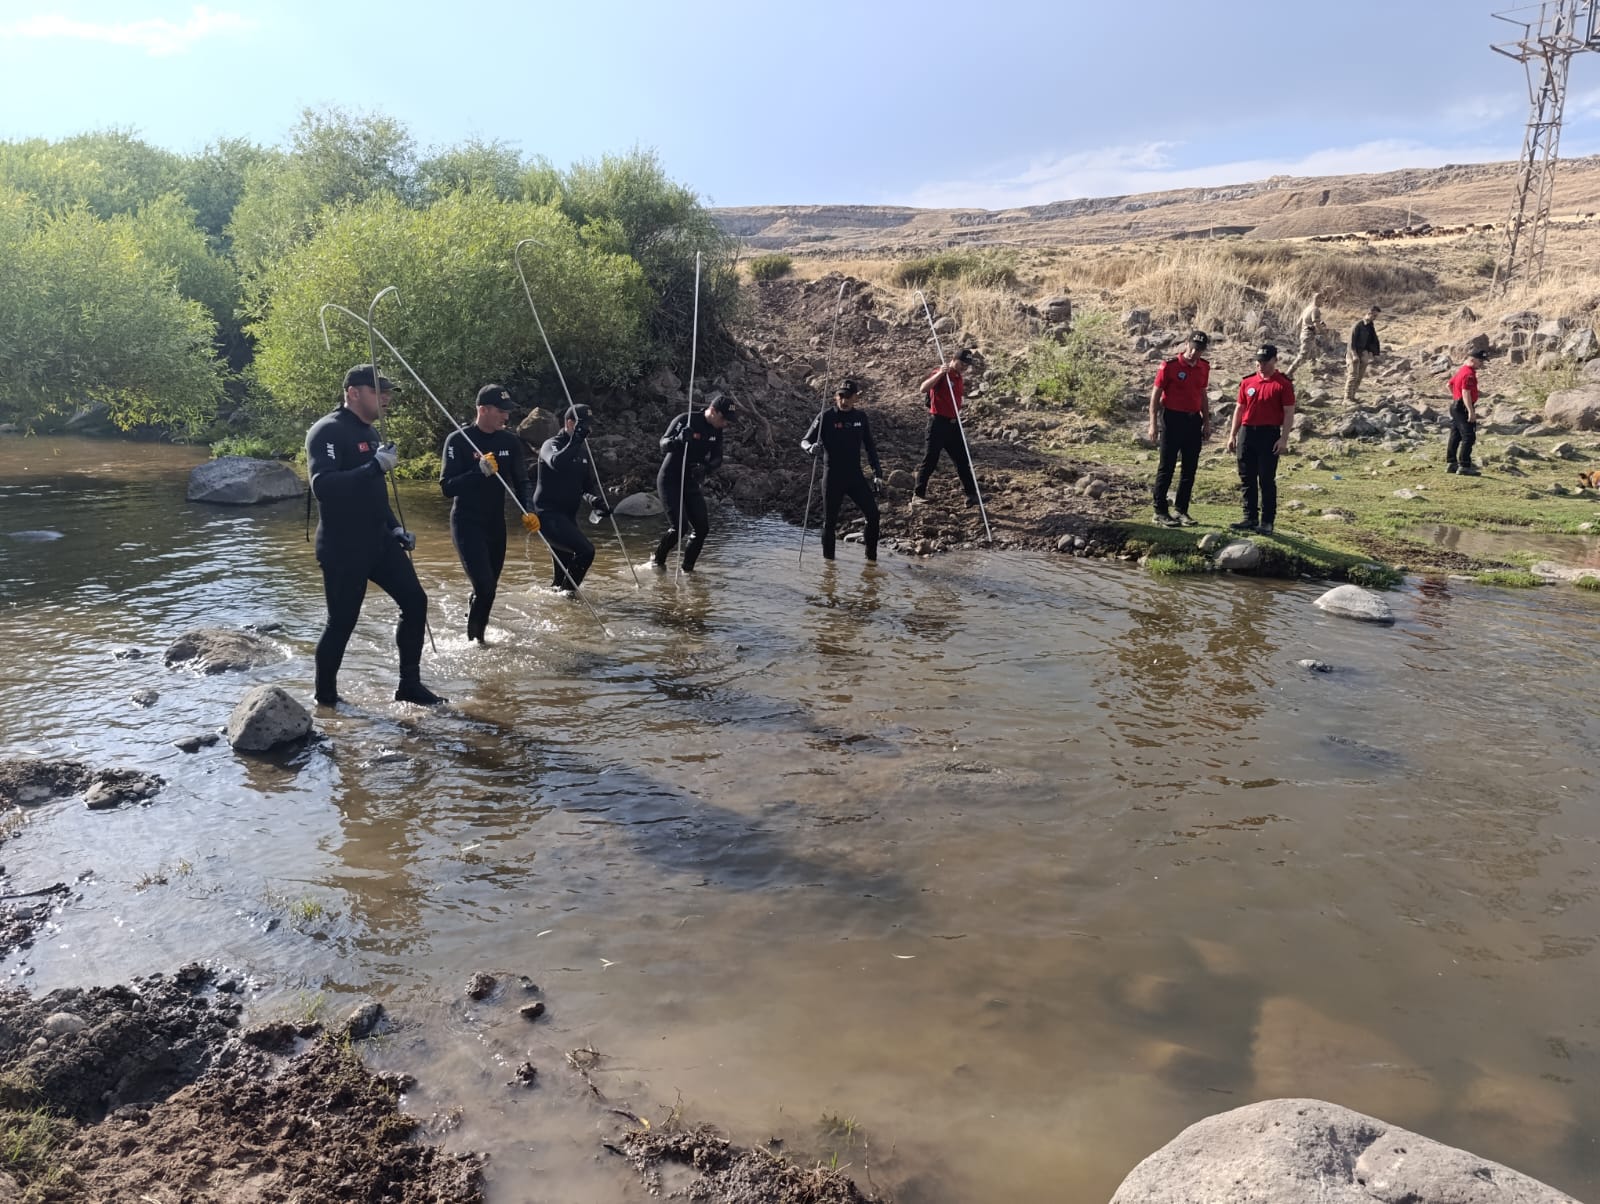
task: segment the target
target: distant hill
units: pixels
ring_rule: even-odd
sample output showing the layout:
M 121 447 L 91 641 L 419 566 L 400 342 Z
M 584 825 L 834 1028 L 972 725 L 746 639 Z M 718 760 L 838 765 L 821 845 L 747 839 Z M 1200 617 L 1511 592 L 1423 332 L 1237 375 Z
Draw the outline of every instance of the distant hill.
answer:
M 1007 210 L 941 209 L 862 205 L 752 206 L 713 210 L 718 223 L 756 249 L 826 255 L 908 253 L 955 246 L 1026 246 L 1106 243 L 1247 233 L 1264 226 L 1262 234 L 1271 237 L 1272 223 L 1283 230 L 1341 234 L 1343 221 L 1362 222 L 1381 212 L 1396 219 L 1445 225 L 1504 221 L 1511 201 L 1515 164 L 1499 163 L 1402 170 L 1378 174 L 1304 178 L 1280 177 L 1239 185 L 1064 201 Z M 1561 162 L 1557 169 L 1554 214 L 1561 216 L 1600 211 L 1600 155 Z M 1333 210 L 1315 217 L 1293 215 L 1316 209 Z

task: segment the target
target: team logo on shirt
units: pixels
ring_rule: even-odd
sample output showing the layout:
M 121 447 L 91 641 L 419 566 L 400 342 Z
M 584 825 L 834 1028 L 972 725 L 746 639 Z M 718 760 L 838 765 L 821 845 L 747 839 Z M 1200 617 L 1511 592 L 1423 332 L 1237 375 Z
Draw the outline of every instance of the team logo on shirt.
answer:
M 370 446 L 368 442 L 361 442 L 357 445 L 359 451 L 363 453 L 370 451 Z
M 334 443 L 329 441 L 325 446 L 326 453 L 329 459 L 337 459 L 337 455 Z
M 1187 375 L 1186 371 L 1179 371 L 1177 374 L 1177 379 L 1181 381 L 1186 379 Z
M 1253 399 L 1257 396 L 1257 390 L 1254 386 L 1246 390 L 1246 396 Z

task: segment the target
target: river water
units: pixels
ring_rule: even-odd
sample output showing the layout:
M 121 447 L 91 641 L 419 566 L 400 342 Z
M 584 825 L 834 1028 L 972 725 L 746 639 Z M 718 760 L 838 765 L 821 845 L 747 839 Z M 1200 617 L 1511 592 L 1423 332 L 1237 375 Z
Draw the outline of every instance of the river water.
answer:
M 404 495 L 438 642 L 423 673 L 453 704 L 431 713 L 393 704 L 392 605 L 372 593 L 340 681 L 352 710 L 318 722 L 328 740 L 282 762 L 239 759 L 222 744 L 188 756 L 170 742 L 220 725 L 248 683 L 277 680 L 306 697 L 323 604 L 300 504 L 234 510 L 185 504 L 186 449 L 55 440 L 0 442 L 0 533 L 49 529 L 61 539 L 0 538 L 0 702 L 6 751 L 155 769 L 170 783 L 152 805 L 100 814 L 66 803 L 41 811 L 2 850 L 14 890 L 87 875 L 46 935 L 3 968 L 32 989 L 113 981 L 206 958 L 251 976 L 254 1014 L 340 1013 L 362 998 L 380 998 L 400 1024 L 369 1056 L 421 1078 L 407 1102 L 449 1146 L 489 1150 L 494 1204 L 646 1198 L 600 1142 L 616 1122 L 561 1057 L 586 1045 L 603 1055 L 592 1079 L 610 1103 L 660 1121 L 675 1107 L 748 1143 L 773 1137 L 912 1202 L 1096 1200 L 1189 1121 L 1261 1098 L 1307 1094 L 1343 1103 L 1512 1164 L 1581 1197 L 1600 1198 L 1600 973 L 1600 725 L 1591 648 L 1600 602 L 1582 592 L 1415 584 L 1390 596 L 1399 622 L 1380 630 L 1318 613 L 1318 584 L 1150 576 L 1129 566 L 1032 555 L 958 554 L 866 570 L 854 544 L 828 569 L 788 525 L 723 513 L 697 575 L 633 578 L 613 541 L 590 578 L 610 639 L 578 604 L 540 592 L 549 566 L 513 544 L 487 650 L 462 639 L 465 590 L 436 490 L 419 484 Z M 186 627 L 275 622 L 284 661 L 250 674 L 204 678 L 160 668 L 160 650 Z M 522 973 L 541 987 L 550 1013 L 534 1025 L 517 1018 Z M 480 1005 L 462 992 L 480 968 L 508 982 Z M 644 560 L 657 526 L 624 526 L 634 560 Z M 542 1072 L 533 1091 L 506 1086 L 524 1058 Z

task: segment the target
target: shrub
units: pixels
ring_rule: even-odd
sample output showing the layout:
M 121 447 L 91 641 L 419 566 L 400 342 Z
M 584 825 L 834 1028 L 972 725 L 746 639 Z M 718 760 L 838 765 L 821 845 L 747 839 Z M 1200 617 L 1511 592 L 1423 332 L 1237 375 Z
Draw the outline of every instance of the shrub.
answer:
M 226 456 L 243 456 L 258 459 L 278 459 L 292 456 L 294 449 L 280 446 L 280 441 L 257 435 L 225 436 L 212 442 L 210 448 L 214 459 Z
M 1574 583 L 1577 588 L 1588 591 L 1595 592 L 1600 592 L 1600 577 L 1596 577 L 1591 575 L 1585 575 L 1577 579 Z
M 774 253 L 761 255 L 751 259 L 748 264 L 749 272 L 752 279 L 759 282 L 777 279 L 790 273 L 794 262 L 790 255 Z
M 1036 341 L 1010 371 L 1002 374 L 1002 384 L 1020 395 L 1103 419 L 1117 418 L 1125 392 L 1124 380 L 1105 355 L 1105 344 L 1109 337 L 1109 315 L 1102 310 L 1081 314 L 1070 332 L 1060 341 L 1047 336 Z
M 1346 580 L 1353 584 L 1375 590 L 1390 590 L 1400 583 L 1402 576 L 1399 572 L 1388 566 L 1369 562 L 1350 565 L 1345 573 Z
M 958 250 L 941 252 L 904 261 L 896 265 L 890 272 L 890 281 L 894 286 L 904 288 L 922 288 L 931 283 L 946 281 L 987 288 L 1012 288 L 1018 285 L 1017 258 L 1013 252 Z

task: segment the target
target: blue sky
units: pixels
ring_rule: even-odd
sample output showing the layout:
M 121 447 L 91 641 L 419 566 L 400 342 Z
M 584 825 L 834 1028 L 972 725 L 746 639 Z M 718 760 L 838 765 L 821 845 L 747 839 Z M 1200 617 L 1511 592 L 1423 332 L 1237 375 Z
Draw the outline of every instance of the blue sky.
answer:
M 561 164 L 639 145 L 657 148 L 668 171 L 716 204 L 885 203 L 996 207 L 1163 188 L 1241 182 L 1277 173 L 1325 174 L 1517 157 L 1529 103 L 1521 67 L 1488 49 L 1517 31 L 1463 0 L 1342 0 L 1338 3 L 1019 0 L 768 4 L 706 0 L 642 3 L 485 0 L 212 0 L 0 0 L 0 138 L 53 137 L 116 125 L 175 150 L 191 151 L 222 134 L 280 143 L 303 106 L 332 103 L 404 120 L 424 149 L 474 136 L 504 140 Z M 1563 154 L 1600 153 L 1600 52 L 1574 60 Z

